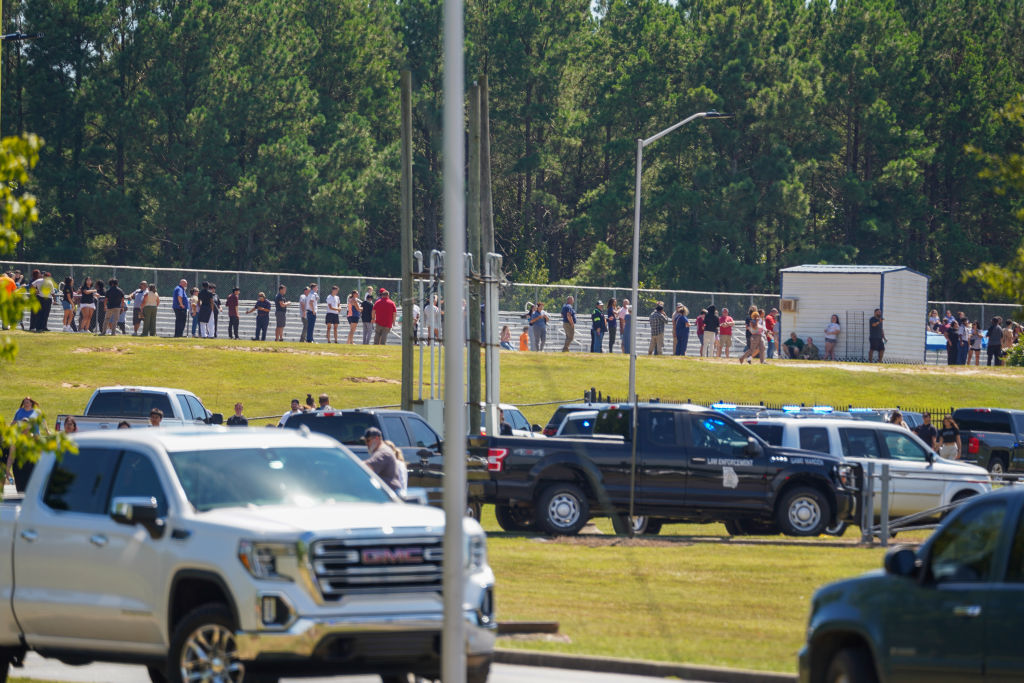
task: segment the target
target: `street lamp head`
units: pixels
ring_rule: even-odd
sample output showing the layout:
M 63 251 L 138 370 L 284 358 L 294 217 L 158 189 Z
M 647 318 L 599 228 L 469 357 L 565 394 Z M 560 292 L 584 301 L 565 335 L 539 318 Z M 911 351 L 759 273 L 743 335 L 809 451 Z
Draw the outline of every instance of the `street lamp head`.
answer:
M 723 119 L 734 118 L 734 115 L 726 113 L 721 113 L 716 110 L 710 110 L 705 113 L 704 118 L 711 119 Z
M 42 38 L 44 37 L 43 33 L 25 34 L 19 31 L 18 32 L 0 35 L 0 40 L 5 42 L 12 41 L 22 41 Z

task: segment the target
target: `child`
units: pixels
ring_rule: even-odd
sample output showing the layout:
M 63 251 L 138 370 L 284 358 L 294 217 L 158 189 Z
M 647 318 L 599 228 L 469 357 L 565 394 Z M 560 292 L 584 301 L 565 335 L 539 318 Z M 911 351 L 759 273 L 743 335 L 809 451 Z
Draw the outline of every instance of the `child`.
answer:
M 530 347 L 529 328 L 528 326 L 524 326 L 523 331 L 519 338 L 519 351 L 528 351 Z
M 509 326 L 505 325 L 502 328 L 500 338 L 500 345 L 502 349 L 509 350 L 515 350 L 511 343 L 511 334 Z

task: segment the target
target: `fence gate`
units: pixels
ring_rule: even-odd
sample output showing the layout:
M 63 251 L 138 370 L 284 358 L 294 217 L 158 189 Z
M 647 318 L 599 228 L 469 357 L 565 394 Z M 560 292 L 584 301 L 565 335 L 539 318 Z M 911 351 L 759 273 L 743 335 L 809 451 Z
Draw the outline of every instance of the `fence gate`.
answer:
M 867 357 L 866 340 L 866 325 L 863 311 L 849 311 L 845 311 L 845 321 L 842 332 L 845 341 L 842 358 L 863 360 Z

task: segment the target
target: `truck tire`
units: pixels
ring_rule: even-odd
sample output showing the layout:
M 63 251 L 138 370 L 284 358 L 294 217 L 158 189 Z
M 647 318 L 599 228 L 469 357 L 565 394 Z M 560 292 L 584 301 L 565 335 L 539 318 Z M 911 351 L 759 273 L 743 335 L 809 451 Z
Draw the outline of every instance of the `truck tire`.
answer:
M 778 525 L 772 522 L 761 522 L 750 520 L 728 520 L 724 523 L 727 533 L 734 536 L 749 535 L 777 535 L 781 533 Z
M 826 672 L 825 683 L 877 683 L 877 679 L 871 659 L 870 653 L 864 647 L 852 647 L 839 650 L 830 661 Z
M 823 534 L 831 517 L 830 505 L 824 495 L 817 489 L 807 486 L 796 486 L 785 491 L 778 501 L 776 512 L 776 520 L 783 533 L 792 536 L 817 536 Z
M 5 683 L 7 682 L 10 663 L 9 661 L 5 659 L 0 664 L 0 683 Z
M 168 680 L 164 669 L 152 665 L 147 667 L 147 670 L 151 683 L 167 683 Z
M 648 519 L 647 525 L 643 535 L 658 535 L 663 527 L 664 520 L 660 519 Z
M 209 679 L 233 683 L 240 683 L 244 679 L 249 682 L 254 677 L 245 677 L 245 665 L 237 658 L 234 636 L 235 625 L 231 612 L 227 606 L 221 603 L 209 603 L 192 610 L 175 626 L 168 656 L 167 679 L 170 683 L 184 683 L 194 678 L 188 676 L 207 672 Z
M 488 678 L 491 665 L 491 658 L 484 662 L 484 663 L 472 668 L 467 667 L 466 683 L 486 683 Z
M 642 535 L 646 534 L 651 521 L 649 517 L 644 515 L 636 515 L 631 518 L 631 524 L 633 535 Z
M 497 522 L 502 529 L 507 532 L 519 532 L 528 530 L 532 527 L 533 515 L 533 511 L 527 508 L 509 505 L 495 504 L 495 514 Z
M 589 504 L 586 496 L 579 486 L 568 482 L 556 482 L 544 488 L 537 499 L 535 506 L 535 524 L 541 531 L 553 535 L 576 535 L 589 519 Z
M 1002 475 L 1006 473 L 1008 465 L 1005 457 L 1001 455 L 994 455 L 990 458 L 989 465 L 989 470 L 994 480 L 999 481 L 1003 479 Z

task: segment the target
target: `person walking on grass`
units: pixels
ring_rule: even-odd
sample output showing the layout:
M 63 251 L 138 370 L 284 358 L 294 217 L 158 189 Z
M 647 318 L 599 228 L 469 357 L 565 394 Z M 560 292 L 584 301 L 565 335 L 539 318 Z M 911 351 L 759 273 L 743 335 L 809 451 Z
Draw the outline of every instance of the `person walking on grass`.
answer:
M 538 302 L 530 318 L 530 324 L 533 328 L 533 351 L 543 351 L 546 343 L 546 330 L 549 317 L 544 308 L 544 302 Z
M 745 360 L 749 365 L 752 357 L 760 357 L 760 363 L 765 364 L 766 342 L 766 329 L 759 310 L 751 313 L 750 323 L 747 325 L 750 332 L 750 347 L 738 358 L 741 365 Z

